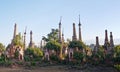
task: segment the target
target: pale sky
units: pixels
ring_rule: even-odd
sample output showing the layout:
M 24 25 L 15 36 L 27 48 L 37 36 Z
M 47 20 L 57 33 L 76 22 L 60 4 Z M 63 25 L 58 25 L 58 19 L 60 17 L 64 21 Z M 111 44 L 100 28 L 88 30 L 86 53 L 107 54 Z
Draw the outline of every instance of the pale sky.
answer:
M 13 38 L 13 29 L 15 22 L 18 26 L 18 32 L 19 32 L 23 33 L 26 26 L 27 26 L 27 43 L 29 43 L 29 33 L 31 29 L 33 32 L 33 40 L 37 46 L 43 36 L 46 36 L 51 30 L 51 28 L 58 28 L 58 24 L 60 19 L 60 16 L 62 16 L 62 29 L 64 29 L 65 40 L 67 38 L 73 39 L 72 38 L 72 27 L 73 21 L 76 25 L 76 30 L 78 34 L 78 23 L 79 13 L 80 15 L 82 27 L 82 37 L 83 41 L 87 44 L 94 43 L 96 35 L 97 36 L 99 36 L 100 41 L 104 42 L 104 32 L 106 28 L 108 31 L 108 35 L 109 37 L 109 32 L 112 31 L 114 39 L 120 39 L 120 30 L 119 32 L 120 26 L 120 0 L 0 0 L 0 42 L 6 45 L 10 43 L 12 38 Z M 120 40 L 118 43 L 120 44 Z

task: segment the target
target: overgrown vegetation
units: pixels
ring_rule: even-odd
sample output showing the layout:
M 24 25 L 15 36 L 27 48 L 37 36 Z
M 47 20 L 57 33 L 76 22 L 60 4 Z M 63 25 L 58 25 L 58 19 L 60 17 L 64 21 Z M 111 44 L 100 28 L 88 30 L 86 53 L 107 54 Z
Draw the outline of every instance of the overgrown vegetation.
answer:
M 43 52 L 39 49 L 41 48 L 27 48 L 25 51 L 25 56 L 24 57 L 25 61 L 41 61 L 43 56 Z
M 32 48 L 27 48 L 24 52 L 24 60 L 22 61 L 14 62 L 9 59 L 11 58 L 7 58 L 7 55 L 6 57 L 4 50 L 5 52 L 5 47 L 1 42 L 0 45 L 0 66 L 4 65 L 5 66 L 9 66 L 15 63 L 17 63 L 19 65 L 24 65 L 25 63 L 25 66 L 36 66 L 42 64 L 40 65 L 45 64 L 61 64 L 71 66 L 77 65 L 78 66 L 82 65 L 84 66 L 85 64 L 98 65 L 105 64 L 106 60 L 108 59 L 112 61 L 112 65 L 117 69 L 120 70 L 120 45 L 114 47 L 113 49 L 113 53 L 110 55 L 111 54 L 106 54 L 104 48 L 104 46 L 100 46 L 100 47 L 97 53 L 92 53 L 91 55 L 87 54 L 89 51 L 89 47 L 86 46 L 83 42 L 79 41 L 71 41 L 69 40 L 66 44 L 65 42 L 61 44 L 60 42 L 59 44 L 58 37 L 58 29 L 52 29 L 52 31 L 46 36 L 48 37 L 43 37 L 43 40 L 46 41 L 46 45 L 44 47 L 43 51 L 39 48 L 36 47 Z M 71 62 L 69 59 L 69 55 L 67 54 L 62 54 L 63 59 L 60 59 L 60 56 L 59 56 L 61 52 L 59 52 L 63 49 L 61 48 L 66 48 L 66 47 L 73 49 L 73 56 Z M 20 34 L 19 34 L 17 35 L 16 36 L 14 40 L 13 38 L 13 42 L 15 46 L 20 46 L 22 49 L 24 46 L 24 45 Z M 50 54 L 49 59 L 51 60 L 47 61 L 44 58 L 44 52 L 43 52 L 46 48 Z M 17 59 L 19 55 L 19 51 L 16 51 L 14 54 L 15 58 Z M 52 52 L 53 50 L 53 54 Z M 9 49 L 9 46 L 8 47 Z
M 17 35 L 16 36 L 13 40 L 13 44 L 17 46 L 24 47 L 24 44 L 23 43 L 21 34 L 20 33 Z
M 76 46 L 79 50 L 80 49 L 86 48 L 86 46 L 83 42 L 79 41 L 70 41 L 69 45 L 67 46 L 70 48 L 76 48 Z

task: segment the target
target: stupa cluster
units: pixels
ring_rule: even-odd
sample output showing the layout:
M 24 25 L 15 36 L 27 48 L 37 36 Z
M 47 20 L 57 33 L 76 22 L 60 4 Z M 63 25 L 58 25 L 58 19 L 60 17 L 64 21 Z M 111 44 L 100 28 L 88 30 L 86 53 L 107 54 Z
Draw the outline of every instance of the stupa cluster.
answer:
M 114 44 L 112 32 L 110 32 L 110 42 L 108 39 L 108 33 L 106 29 L 105 31 L 105 37 L 104 46 L 103 44 L 105 54 L 112 54 L 114 46 Z M 96 44 L 94 48 L 94 53 L 97 53 L 100 47 L 99 42 L 99 38 L 100 37 L 96 36 Z
M 18 44 L 14 42 L 17 41 L 15 42 L 20 42 L 16 40 L 18 39 L 15 38 L 17 38 L 19 34 L 17 32 L 17 25 L 15 22 L 14 28 L 13 39 L 12 39 L 10 44 L 8 46 L 5 52 L 6 56 L 9 58 L 14 58 L 15 56 L 15 52 L 18 52 L 19 56 L 18 54 L 18 59 L 21 60 L 25 59 L 24 58 L 24 52 L 26 48 L 26 29 L 24 33 L 24 34 L 23 38 L 24 36 L 22 43 L 23 41 L 23 45 L 16 45 Z M 30 40 L 29 47 L 32 47 L 30 48 L 34 47 L 34 42 L 32 40 L 32 31 L 30 31 Z
M 19 60 L 23 60 L 24 58 L 24 51 L 26 48 L 26 30 L 25 30 L 23 38 L 23 44 L 24 42 L 23 46 L 19 46 L 14 44 L 14 41 L 17 35 L 18 35 L 17 32 L 17 24 L 15 24 L 14 29 L 13 38 L 11 42 L 8 46 L 6 51 L 7 57 L 11 57 L 10 58 L 14 57 L 14 54 L 17 50 L 19 53 L 19 58 L 18 56 Z M 108 34 L 106 29 L 105 31 L 105 35 L 104 48 L 105 54 L 111 54 L 113 50 L 114 46 L 114 44 L 112 32 L 110 32 L 110 42 L 108 39 Z M 80 17 L 80 15 L 79 17 L 78 30 L 79 34 L 78 32 L 78 39 L 77 36 L 76 30 L 75 23 L 73 23 L 73 32 L 72 41 L 81 41 L 82 42 L 81 26 Z M 60 48 L 63 50 L 59 51 L 65 54 L 68 54 L 70 60 L 71 59 L 73 58 L 74 49 L 77 50 L 74 48 L 75 49 L 66 47 L 64 48 L 65 47 Z M 59 36 L 58 34 L 59 38 L 59 44 L 60 42 L 61 46 L 64 41 L 64 35 L 61 30 L 61 24 L 62 26 L 61 22 L 61 18 L 59 24 L 59 34 L 58 32 Z M 33 41 L 33 36 L 32 38 L 33 33 L 34 32 L 30 31 L 30 40 L 28 48 L 29 47 L 34 48 L 35 45 Z M 99 38 L 97 35 L 96 40 L 96 44 L 93 51 L 95 53 L 97 53 L 100 47 L 99 42 Z M 48 51 L 47 49 L 45 50 L 44 51 L 44 57 L 48 59 L 49 61 L 49 57 L 52 51 Z M 84 50 L 81 51 L 84 52 Z

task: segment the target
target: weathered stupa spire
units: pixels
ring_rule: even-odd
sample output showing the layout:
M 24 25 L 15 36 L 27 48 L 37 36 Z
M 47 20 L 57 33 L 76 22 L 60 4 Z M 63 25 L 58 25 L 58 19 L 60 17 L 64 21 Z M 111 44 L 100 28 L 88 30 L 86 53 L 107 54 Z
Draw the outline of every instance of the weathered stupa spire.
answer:
M 99 49 L 99 39 L 97 35 L 96 37 L 96 44 L 94 50 L 95 53 L 97 53 Z
M 15 22 L 14 29 L 13 39 L 16 37 L 17 33 L 17 24 Z
M 113 48 L 114 46 L 114 44 L 112 32 L 110 32 L 110 47 Z
M 79 29 L 79 41 L 82 41 L 81 29 L 81 25 L 80 18 L 80 14 L 79 16 L 79 25 L 78 23 Z
M 30 43 L 32 43 L 32 31 L 30 31 Z
M 29 47 L 32 47 L 33 49 L 34 45 L 32 38 L 32 35 L 33 33 L 34 32 L 30 31 L 30 40 Z
M 105 43 L 108 42 L 108 34 L 106 29 L 105 32 Z
M 61 23 L 62 17 L 60 17 L 59 28 L 59 43 L 63 42 L 62 41 L 61 34 Z
M 25 28 L 24 37 L 24 50 L 26 47 L 26 29 L 28 28 Z
M 62 30 L 62 42 L 64 42 L 64 32 Z
M 104 46 L 107 51 L 109 47 L 108 35 L 107 30 L 105 30 L 105 39 Z
M 72 40 L 75 41 L 77 40 L 76 30 L 75 25 L 75 23 L 73 23 L 73 33 Z
M 99 47 L 99 39 L 97 35 L 96 38 L 96 46 Z

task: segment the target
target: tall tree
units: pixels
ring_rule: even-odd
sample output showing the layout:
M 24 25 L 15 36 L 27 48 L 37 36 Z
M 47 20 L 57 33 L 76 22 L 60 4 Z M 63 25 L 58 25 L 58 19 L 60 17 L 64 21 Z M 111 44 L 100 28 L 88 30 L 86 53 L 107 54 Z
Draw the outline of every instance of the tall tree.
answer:
M 43 38 L 41 38 L 47 42 L 52 41 L 58 41 L 58 29 L 52 29 L 50 33 L 46 35 L 48 36 L 47 37 L 43 36 Z
M 16 36 L 13 40 L 13 44 L 16 45 L 23 47 L 25 45 L 23 43 L 21 34 L 20 33 L 17 35 Z

